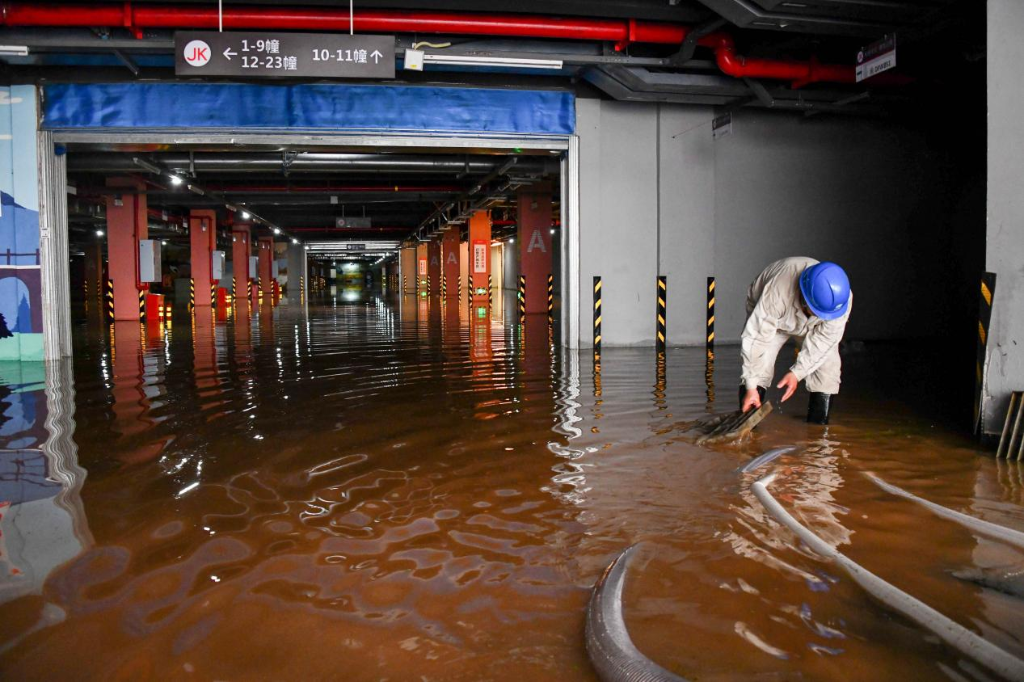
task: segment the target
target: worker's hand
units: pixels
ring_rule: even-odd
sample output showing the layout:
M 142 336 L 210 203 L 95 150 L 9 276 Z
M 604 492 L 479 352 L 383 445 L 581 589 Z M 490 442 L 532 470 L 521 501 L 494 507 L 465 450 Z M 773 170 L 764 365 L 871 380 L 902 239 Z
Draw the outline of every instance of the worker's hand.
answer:
M 777 385 L 777 389 L 786 389 L 781 399 L 781 402 L 785 402 L 791 397 L 797 389 L 799 381 L 791 370 L 783 377 Z
M 750 409 L 761 408 L 761 401 L 758 389 L 754 388 L 752 389 L 748 389 L 745 395 L 742 405 L 742 412 L 747 413 Z

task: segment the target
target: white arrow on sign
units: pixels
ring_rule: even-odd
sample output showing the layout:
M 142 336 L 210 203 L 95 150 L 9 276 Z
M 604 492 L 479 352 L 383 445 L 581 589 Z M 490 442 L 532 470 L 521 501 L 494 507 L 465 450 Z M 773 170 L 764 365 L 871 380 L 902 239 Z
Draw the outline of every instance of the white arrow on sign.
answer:
M 228 47 L 223 54 L 230 61 L 232 57 L 233 56 L 237 56 L 237 53 L 232 51 L 230 47 Z
M 379 63 L 380 58 L 382 58 L 383 54 L 377 50 L 374 50 L 371 54 L 375 61 L 375 63 Z

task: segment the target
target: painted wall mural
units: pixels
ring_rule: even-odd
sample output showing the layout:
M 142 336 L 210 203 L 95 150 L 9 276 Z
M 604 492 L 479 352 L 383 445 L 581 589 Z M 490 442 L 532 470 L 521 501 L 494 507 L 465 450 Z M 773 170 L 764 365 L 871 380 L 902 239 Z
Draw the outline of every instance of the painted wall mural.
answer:
M 43 355 L 41 292 L 40 241 L 36 152 L 37 104 L 35 87 L 30 86 L 0 86 L 0 360 L 42 361 Z

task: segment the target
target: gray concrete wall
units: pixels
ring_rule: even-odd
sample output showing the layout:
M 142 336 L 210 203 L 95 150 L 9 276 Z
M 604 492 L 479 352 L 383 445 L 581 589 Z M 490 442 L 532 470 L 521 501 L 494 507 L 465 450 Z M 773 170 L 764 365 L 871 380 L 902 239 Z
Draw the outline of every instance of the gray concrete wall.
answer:
M 953 205 L 949 158 L 929 145 L 925 134 L 891 123 L 834 117 L 806 118 L 789 114 L 750 110 L 735 111 L 732 134 L 713 141 L 711 131 L 712 108 L 580 100 L 577 107 L 581 154 L 581 331 L 583 346 L 590 344 L 592 275 L 603 276 L 603 336 L 605 345 L 645 345 L 653 343 L 655 286 L 658 271 L 668 277 L 668 336 L 670 345 L 703 344 L 705 336 L 706 276 L 717 277 L 717 341 L 737 342 L 745 318 L 745 289 L 765 264 L 788 255 L 803 255 L 840 262 L 849 271 L 857 301 L 847 337 L 859 339 L 900 339 L 935 336 L 951 323 L 951 312 L 936 304 L 963 289 L 963 276 L 950 277 L 948 267 L 955 243 L 949 224 Z
M 589 347 L 592 342 L 592 282 L 595 275 L 601 276 L 603 285 L 604 343 L 608 345 L 653 345 L 655 330 L 655 302 L 657 243 L 657 105 L 652 105 L 580 99 L 577 103 L 577 131 L 580 138 L 580 346 Z
M 1010 390 L 1024 390 L 1024 193 L 1021 189 L 1021 179 L 1024 175 L 1024 91 L 1021 87 L 1020 65 L 1024 59 L 1024 45 L 1019 38 L 1024 26 L 1024 4 L 1017 0 L 988 0 L 988 26 L 988 175 L 986 268 L 997 275 L 992 318 L 989 331 L 988 352 L 983 400 L 983 422 L 986 433 L 999 431 L 1005 415 Z

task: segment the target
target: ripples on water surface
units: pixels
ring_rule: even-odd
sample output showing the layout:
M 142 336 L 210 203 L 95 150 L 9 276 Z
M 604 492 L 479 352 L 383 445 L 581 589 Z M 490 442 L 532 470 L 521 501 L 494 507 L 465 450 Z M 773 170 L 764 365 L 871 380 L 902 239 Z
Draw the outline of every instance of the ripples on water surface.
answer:
M 829 432 L 802 424 L 803 394 L 762 425 L 751 443 L 702 450 L 686 442 L 677 425 L 714 411 L 733 410 L 739 371 L 735 349 L 722 348 L 713 375 L 706 376 L 703 349 L 671 349 L 662 370 L 650 350 L 606 349 L 599 377 L 587 355 L 551 354 L 545 323 L 529 321 L 525 333 L 407 296 L 403 302 L 369 294 L 214 321 L 178 319 L 166 335 L 118 324 L 114 336 L 91 315 L 77 329 L 75 362 L 54 366 L 50 376 L 14 365 L 3 368 L 0 486 L 3 537 L 0 544 L 0 676 L 4 679 L 112 679 L 593 680 L 583 645 L 583 616 L 591 585 L 623 547 L 642 540 L 646 548 L 631 568 L 625 596 L 627 622 L 637 646 L 661 665 L 697 679 L 984 679 L 983 674 L 924 631 L 871 600 L 836 567 L 818 559 L 766 516 L 737 467 L 771 446 L 798 445 L 770 466 L 781 474 L 773 493 L 796 517 L 850 557 L 1010 652 L 1024 657 L 1023 556 L 880 490 L 861 474 L 868 470 L 925 498 L 1024 531 L 1024 472 L 981 455 L 956 427 L 917 414 L 895 397 L 901 376 L 880 380 L 881 353 L 847 357 L 847 383 Z

